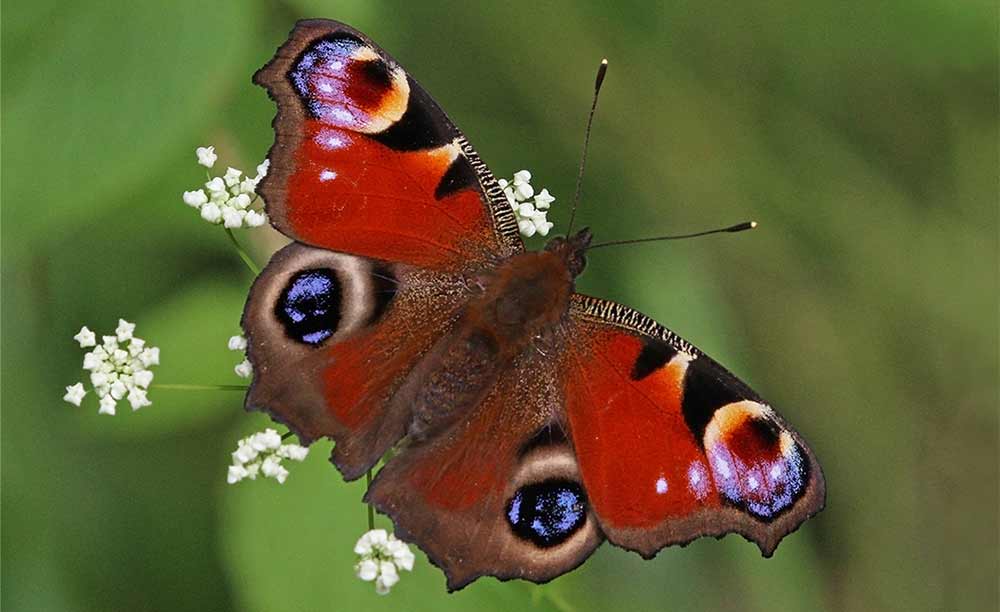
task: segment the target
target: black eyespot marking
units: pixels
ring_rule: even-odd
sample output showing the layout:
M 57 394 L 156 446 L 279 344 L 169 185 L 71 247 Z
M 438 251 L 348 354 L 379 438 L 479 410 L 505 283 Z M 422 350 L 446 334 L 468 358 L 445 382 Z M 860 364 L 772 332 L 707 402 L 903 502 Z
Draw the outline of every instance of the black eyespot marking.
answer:
M 695 438 L 698 445 L 703 446 L 704 433 L 716 410 L 725 405 L 747 399 L 725 384 L 711 371 L 714 364 L 707 363 L 705 359 L 699 358 L 690 363 L 686 371 L 682 404 L 682 410 L 686 424 Z
M 670 345 L 662 341 L 650 338 L 643 338 L 643 347 L 638 356 L 632 370 L 631 376 L 633 380 L 641 380 L 648 376 L 665 365 L 676 355 L 677 351 Z
M 576 483 L 568 480 L 554 479 L 520 487 L 507 505 L 506 516 L 509 524 L 516 535 L 543 548 L 555 546 L 565 541 L 585 524 L 587 503 L 583 489 Z
M 475 172 L 468 160 L 464 155 L 459 155 L 451 164 L 448 169 L 442 177 L 435 191 L 435 199 L 441 200 L 448 196 L 465 189 L 476 186 L 478 178 Z
M 769 419 L 763 418 L 751 418 L 746 423 L 750 435 L 755 439 L 756 443 L 759 448 L 769 450 L 778 448 L 781 430 L 775 422 Z
M 384 93 L 389 91 L 393 88 L 391 68 L 381 57 L 370 61 L 361 62 L 359 66 L 358 75 L 364 80 L 366 85 L 373 91 Z
M 373 139 L 396 151 L 413 151 L 439 147 L 452 141 L 455 136 L 448 127 L 447 123 L 432 112 L 438 108 L 433 101 L 413 80 L 409 78 L 410 94 L 406 111 L 400 119 L 382 132 L 371 135 Z
M 275 306 L 275 315 L 284 327 L 286 334 L 294 340 L 316 347 L 337 331 L 341 317 L 342 288 L 334 270 L 324 269 L 311 269 L 299 272 L 292 277 L 280 295 Z

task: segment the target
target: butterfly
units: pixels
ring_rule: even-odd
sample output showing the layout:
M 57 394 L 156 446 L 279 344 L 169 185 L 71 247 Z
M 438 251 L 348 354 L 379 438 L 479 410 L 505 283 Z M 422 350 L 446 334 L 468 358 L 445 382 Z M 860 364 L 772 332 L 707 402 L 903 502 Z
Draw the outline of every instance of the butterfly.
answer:
M 334 440 L 331 461 L 347 480 L 357 479 L 386 459 L 363 499 L 391 519 L 399 538 L 417 544 L 446 575 L 448 590 L 460 589 L 482 575 L 545 582 L 580 565 L 605 540 L 651 559 L 662 547 L 735 532 L 756 543 L 768 557 L 782 538 L 825 505 L 824 478 L 812 450 L 760 396 L 710 357 L 652 319 L 624 305 L 574 292 L 574 279 L 584 270 L 589 230 L 551 239 L 542 251 L 526 252 L 512 208 L 496 179 L 466 139 L 423 88 L 366 35 L 333 20 L 300 21 L 271 61 L 253 77 L 277 103 L 270 171 L 258 187 L 273 225 L 293 241 L 275 254 L 251 287 L 242 322 L 255 375 L 245 401 L 248 409 L 266 411 L 308 444 L 323 437 Z

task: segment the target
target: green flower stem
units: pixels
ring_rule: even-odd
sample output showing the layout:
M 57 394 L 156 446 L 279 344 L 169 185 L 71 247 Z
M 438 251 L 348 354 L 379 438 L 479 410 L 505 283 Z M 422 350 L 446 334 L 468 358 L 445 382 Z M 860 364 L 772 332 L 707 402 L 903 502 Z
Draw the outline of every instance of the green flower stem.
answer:
M 254 262 L 247 252 L 241 246 L 230 228 L 224 228 L 225 232 L 229 238 L 238 254 L 254 275 L 259 275 L 260 271 L 259 267 Z
M 368 521 L 368 525 L 369 531 L 374 529 L 375 526 L 374 521 L 374 507 L 370 504 L 367 505 Z M 372 473 L 370 469 L 366 474 L 366 484 L 369 490 L 372 482 Z
M 187 384 L 166 384 L 154 383 L 149 386 L 157 389 L 180 390 L 192 391 L 213 390 L 240 391 L 246 391 L 249 387 L 245 385 L 209 385 Z

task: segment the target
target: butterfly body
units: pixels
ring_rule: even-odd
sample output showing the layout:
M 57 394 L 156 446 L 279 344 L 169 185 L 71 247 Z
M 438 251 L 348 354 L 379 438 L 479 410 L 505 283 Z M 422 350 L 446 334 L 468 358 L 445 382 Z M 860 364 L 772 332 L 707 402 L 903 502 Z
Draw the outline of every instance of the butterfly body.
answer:
M 581 564 L 604 539 L 647 557 L 670 544 L 684 544 L 703 535 L 743 534 L 769 556 L 781 539 L 823 506 L 826 491 L 818 461 L 800 436 L 753 390 L 685 340 L 632 308 L 574 292 L 574 280 L 584 269 L 590 231 L 551 240 L 542 252 L 526 252 L 504 191 L 468 142 L 425 91 L 387 53 L 361 33 L 335 21 L 301 21 L 272 61 L 254 77 L 278 103 L 271 171 L 259 187 L 272 221 L 294 241 L 275 255 L 252 287 L 242 318 L 255 374 L 246 402 L 248 409 L 265 410 L 308 443 L 323 436 L 335 442 L 331 460 L 347 480 L 358 478 L 394 449 L 364 497 L 393 521 L 398 537 L 418 544 L 445 573 L 451 590 L 484 575 L 544 582 Z

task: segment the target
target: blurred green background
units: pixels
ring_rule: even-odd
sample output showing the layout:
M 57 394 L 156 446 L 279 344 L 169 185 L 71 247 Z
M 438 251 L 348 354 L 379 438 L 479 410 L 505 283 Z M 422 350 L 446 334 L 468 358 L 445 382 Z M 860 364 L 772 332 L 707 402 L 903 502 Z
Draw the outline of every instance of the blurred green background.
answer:
M 356 1 L 98 3 L 34 0 L 3 3 L 2 607 L 6 610 L 672 610 L 996 610 L 998 587 L 998 23 L 996 2 L 939 0 L 608 3 L 391 3 Z M 138 322 L 137 333 L 163 349 L 156 382 L 238 384 L 225 342 L 236 330 L 250 276 L 219 230 L 204 224 L 179 196 L 205 179 L 192 150 L 215 143 L 224 164 L 250 169 L 267 153 L 274 107 L 249 78 L 304 16 L 334 17 L 363 30 L 397 57 L 461 126 L 499 177 L 526 167 L 557 197 L 552 220 L 565 227 L 595 65 L 605 55 L 611 64 L 597 116 L 580 218 L 603 240 L 692 231 L 753 218 L 762 225 L 755 233 L 597 251 L 580 283 L 581 290 L 632 304 L 696 343 L 750 382 L 808 438 L 825 468 L 828 508 L 784 541 L 770 561 L 737 536 L 664 550 L 650 563 L 606 544 L 582 568 L 545 586 L 483 579 L 455 596 L 445 595 L 443 576 L 422 557 L 387 598 L 352 576 L 352 544 L 366 526 L 361 483 L 345 484 L 325 459 L 330 445 L 321 443 L 282 487 L 271 481 L 226 486 L 225 471 L 237 438 L 268 425 L 264 416 L 243 414 L 239 393 L 155 391 L 151 408 L 100 418 L 92 395 L 80 409 L 60 401 L 64 386 L 81 379 L 81 352 L 70 337 L 84 324 L 108 334 L 119 316 Z M 262 262 L 277 242 L 260 232 L 241 235 Z

